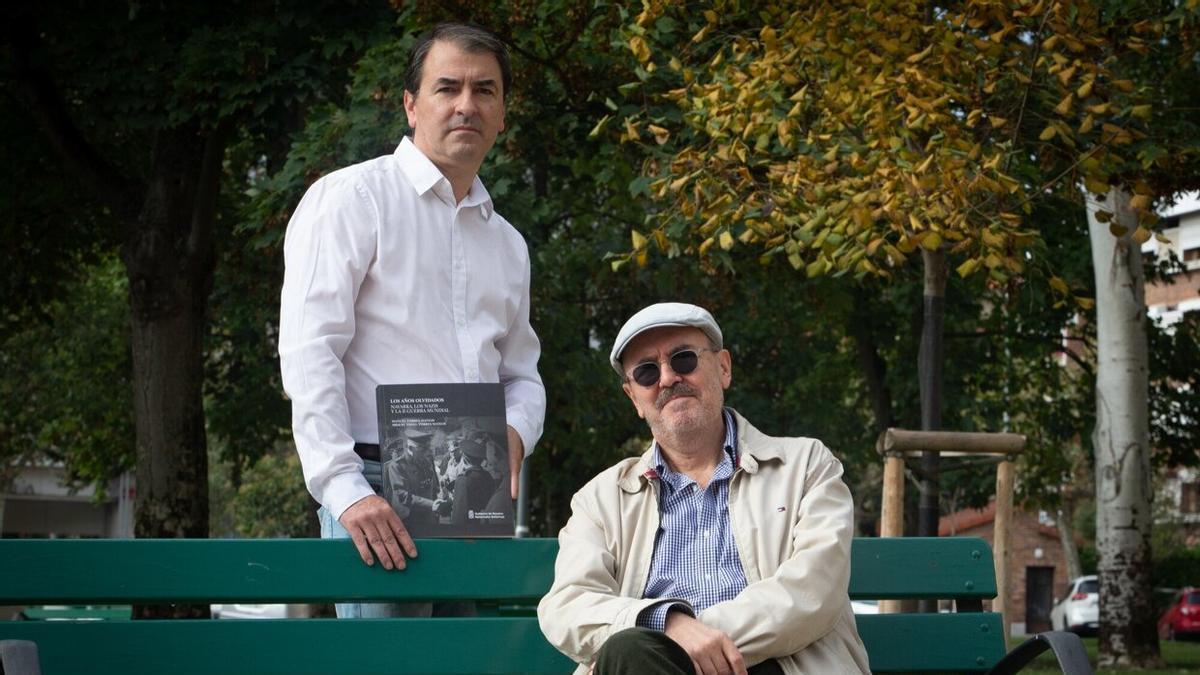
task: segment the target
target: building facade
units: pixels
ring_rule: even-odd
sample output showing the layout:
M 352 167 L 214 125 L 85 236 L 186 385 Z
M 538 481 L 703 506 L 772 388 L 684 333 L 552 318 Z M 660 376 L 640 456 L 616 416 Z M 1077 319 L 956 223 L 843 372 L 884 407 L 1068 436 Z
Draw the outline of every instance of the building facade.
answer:
M 1059 533 L 1048 515 L 1014 508 L 1010 529 L 1008 609 L 1012 635 L 1032 634 L 1050 629 L 1050 612 L 1069 581 L 1065 556 Z M 994 534 L 995 501 L 982 509 L 965 509 L 941 518 L 939 524 L 939 536 L 968 536 L 984 538 L 995 550 Z
M 135 491 L 133 475 L 126 473 L 109 483 L 104 497 L 99 499 L 94 488 L 75 489 L 67 483 L 65 470 L 61 463 L 37 462 L 19 466 L 10 484 L 0 491 L 0 537 L 60 538 L 83 537 L 112 538 L 133 538 L 133 518 Z

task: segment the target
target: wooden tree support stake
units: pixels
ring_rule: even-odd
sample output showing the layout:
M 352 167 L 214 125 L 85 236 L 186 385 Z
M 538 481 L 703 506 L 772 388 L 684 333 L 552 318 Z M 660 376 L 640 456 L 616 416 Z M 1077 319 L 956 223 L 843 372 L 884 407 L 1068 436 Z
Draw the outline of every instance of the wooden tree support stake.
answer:
M 1027 439 L 1021 434 L 941 431 L 912 431 L 900 429 L 889 429 L 881 434 L 877 442 L 877 450 L 885 459 L 881 511 L 881 537 L 903 537 L 904 505 L 904 457 L 930 451 L 946 456 L 981 455 L 1000 455 L 1004 457 L 997 466 L 996 509 L 993 544 L 997 583 L 997 596 L 991 607 L 1003 616 L 1006 644 L 1010 633 L 1010 620 L 1008 603 L 1009 589 L 1009 546 L 1015 482 L 1015 456 L 1023 451 Z M 884 600 L 880 602 L 880 613 L 899 613 L 900 601 Z

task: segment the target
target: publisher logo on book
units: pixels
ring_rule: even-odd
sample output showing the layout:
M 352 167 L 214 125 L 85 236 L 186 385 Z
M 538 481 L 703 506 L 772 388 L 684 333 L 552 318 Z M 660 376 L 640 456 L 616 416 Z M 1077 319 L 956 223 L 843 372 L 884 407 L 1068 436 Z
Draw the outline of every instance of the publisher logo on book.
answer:
M 502 520 L 506 517 L 503 512 L 485 511 L 480 511 L 468 510 L 468 519 L 477 520 Z

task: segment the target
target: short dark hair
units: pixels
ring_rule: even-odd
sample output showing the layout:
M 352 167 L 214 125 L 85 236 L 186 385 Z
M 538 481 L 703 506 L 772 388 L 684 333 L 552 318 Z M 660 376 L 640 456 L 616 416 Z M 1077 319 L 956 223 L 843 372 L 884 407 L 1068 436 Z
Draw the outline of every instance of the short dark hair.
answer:
M 412 96 L 417 96 L 423 74 L 423 65 L 433 44 L 439 41 L 451 42 L 463 50 L 472 53 L 488 52 L 495 57 L 500 67 L 502 78 L 503 98 L 507 98 L 511 85 L 511 70 L 508 52 L 503 42 L 492 33 L 478 26 L 459 23 L 441 23 L 420 37 L 410 51 L 408 66 L 405 75 L 405 88 Z

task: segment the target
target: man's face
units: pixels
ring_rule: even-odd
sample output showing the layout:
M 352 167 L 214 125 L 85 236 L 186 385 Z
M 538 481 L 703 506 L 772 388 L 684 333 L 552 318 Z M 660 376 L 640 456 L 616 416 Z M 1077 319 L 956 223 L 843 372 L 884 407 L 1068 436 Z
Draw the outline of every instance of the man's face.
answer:
M 731 360 L 728 350 L 712 351 L 708 339 L 699 329 L 688 327 L 664 327 L 642 333 L 632 340 L 622 354 L 622 364 L 626 377 L 623 389 L 633 403 L 640 417 L 644 418 L 656 436 L 685 432 L 720 418 L 723 404 L 723 392 L 731 383 Z M 632 370 L 642 363 L 657 363 L 660 370 L 659 382 L 643 387 L 629 377 Z M 685 375 L 677 374 L 670 365 L 671 356 L 683 350 L 697 351 L 698 361 L 695 370 Z
M 407 443 L 407 447 L 410 455 L 414 457 L 423 458 L 431 456 L 431 450 L 427 441 L 423 440 L 418 440 L 410 438 Z
M 465 51 L 452 42 L 435 41 L 426 56 L 417 96 L 405 90 L 404 101 L 409 125 L 415 129 L 413 139 L 416 146 L 444 173 L 476 173 L 483 159 L 504 127 L 504 106 L 501 69 L 495 56 L 487 52 L 474 53 Z

